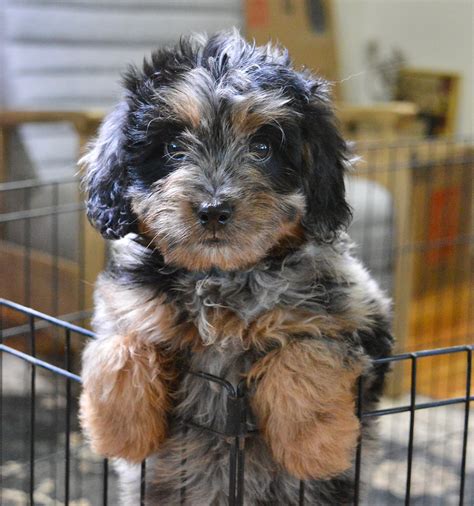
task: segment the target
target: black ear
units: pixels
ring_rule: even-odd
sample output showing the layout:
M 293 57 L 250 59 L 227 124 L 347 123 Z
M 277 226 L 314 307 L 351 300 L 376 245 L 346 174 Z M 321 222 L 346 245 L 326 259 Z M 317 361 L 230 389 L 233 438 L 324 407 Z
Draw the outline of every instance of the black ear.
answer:
M 107 239 L 118 239 L 135 230 L 135 223 L 136 219 L 131 209 L 129 199 L 126 194 L 127 186 L 127 173 L 123 161 L 123 146 L 124 140 L 123 127 L 128 111 L 128 105 L 124 102 L 116 107 L 107 117 L 100 128 L 98 137 L 91 145 L 88 153 L 81 159 L 80 164 L 85 166 L 87 170 L 83 180 L 88 194 L 87 213 L 90 223 Z
M 303 121 L 304 157 L 304 162 L 306 166 L 305 181 L 305 190 L 307 202 L 307 210 L 303 222 L 308 233 L 321 240 L 330 241 L 334 239 L 339 231 L 347 226 L 351 217 L 351 210 L 345 199 L 344 173 L 349 164 L 347 144 L 341 136 L 336 125 L 335 117 L 329 97 L 327 83 L 323 81 L 313 81 L 310 88 L 311 92 L 305 108 Z

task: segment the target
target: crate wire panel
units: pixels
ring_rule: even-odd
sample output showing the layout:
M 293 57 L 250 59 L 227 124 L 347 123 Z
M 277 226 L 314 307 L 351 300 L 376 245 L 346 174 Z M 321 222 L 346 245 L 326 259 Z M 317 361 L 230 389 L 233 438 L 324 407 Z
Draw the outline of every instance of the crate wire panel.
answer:
M 0 183 L 0 275 L 4 282 L 0 290 L 0 296 L 64 319 L 83 323 L 90 314 L 93 283 L 98 273 L 105 265 L 106 254 L 102 251 L 105 244 L 88 223 L 85 213 L 84 194 L 80 191 L 78 178 L 64 178 L 56 180 L 42 181 L 32 179 Z
M 45 493 L 41 491 L 40 479 L 54 481 L 54 487 L 50 488 L 48 498 L 69 504 L 72 500 L 87 499 L 90 504 L 116 504 L 117 495 L 116 479 L 107 461 L 88 456 L 95 467 L 95 472 L 89 473 L 82 452 L 88 452 L 85 443 L 73 446 L 73 441 L 77 436 L 77 398 L 81 381 L 71 353 L 73 339 L 83 340 L 95 337 L 93 333 L 72 324 L 5 300 L 0 300 L 1 316 L 7 310 L 17 312 L 26 322 L 21 331 L 24 338 L 30 344 L 27 353 L 9 346 L 11 335 L 2 328 L 0 363 L 2 367 L 1 430 L 2 505 L 19 504 L 10 501 L 13 494 L 11 486 L 15 484 L 17 494 L 25 503 L 40 504 Z M 388 406 L 384 405 L 372 412 L 363 412 L 359 402 L 357 409 L 360 418 L 377 418 L 381 421 L 392 417 L 408 415 L 407 430 L 403 431 L 404 470 L 403 477 L 403 496 L 398 497 L 398 502 L 386 491 L 372 491 L 371 476 L 366 475 L 365 449 L 368 442 L 361 439 L 356 453 L 354 498 L 353 504 L 414 504 L 413 491 L 414 475 L 420 471 L 416 468 L 417 438 L 417 420 L 424 414 L 442 408 L 457 413 L 462 425 L 458 433 L 458 454 L 454 455 L 457 481 L 450 497 L 454 504 L 471 504 L 474 497 L 474 471 L 469 466 L 469 448 L 470 404 L 474 398 L 471 391 L 473 345 L 415 352 L 378 360 L 377 363 L 410 363 L 410 391 L 407 401 Z M 226 380 L 201 371 L 187 371 L 207 382 L 211 382 L 227 392 L 226 430 L 222 431 L 199 424 L 192 420 L 181 420 L 184 431 L 189 426 L 212 432 L 225 439 L 229 446 L 229 474 L 228 489 L 229 505 L 244 505 L 245 443 L 247 438 L 256 437 L 255 431 L 247 426 L 248 402 L 244 383 L 234 386 Z M 423 361 L 433 357 L 464 355 L 465 369 L 465 395 L 439 400 L 419 398 L 417 394 L 417 375 Z M 16 456 L 25 472 L 23 478 L 13 479 L 4 473 L 12 463 L 12 453 L 16 453 L 8 443 L 12 428 L 4 425 L 16 408 L 9 404 L 8 377 L 20 365 L 27 366 L 25 380 L 28 387 L 24 392 L 22 417 L 26 418 L 22 437 L 25 443 L 25 450 L 21 456 Z M 64 406 L 62 420 L 41 421 L 43 397 L 39 383 L 60 379 Z M 63 335 L 63 356 L 52 362 L 43 359 L 38 352 L 39 331 L 46 327 Z M 52 452 L 52 458 L 64 471 L 58 478 L 54 466 L 47 468 L 54 476 L 44 475 L 43 437 L 45 432 L 55 435 L 57 446 Z M 141 466 L 137 494 L 140 504 L 145 504 L 146 486 L 146 461 Z M 305 499 L 305 482 L 300 482 L 299 505 L 309 504 Z M 361 481 L 368 482 L 368 503 L 362 499 Z M 186 504 L 186 490 L 184 486 L 180 489 L 181 503 Z M 78 473 L 84 473 L 82 487 L 77 487 Z M 8 366 L 7 356 L 16 362 L 14 370 Z M 426 493 L 432 484 L 427 476 L 425 486 Z M 82 460 L 77 467 L 73 461 Z M 359 380 L 359 393 L 363 386 Z
M 454 346 L 471 341 L 474 325 L 469 274 L 474 250 L 472 185 L 474 178 L 474 144 L 472 138 L 441 139 L 437 138 L 370 143 L 358 142 L 353 149 L 362 158 L 347 178 L 347 194 L 354 209 L 354 220 L 348 231 L 356 245 L 355 254 L 361 258 L 373 276 L 394 300 L 394 331 L 399 352 Z M 105 266 L 104 242 L 87 222 L 78 179 L 62 179 L 50 181 L 29 180 L 0 183 L 0 278 L 8 280 L 0 287 L 0 296 L 84 326 L 92 305 L 92 292 L 95 275 Z M 433 370 L 425 367 L 419 377 L 419 390 L 426 395 L 441 398 L 447 394 L 445 386 L 463 391 L 463 363 L 441 356 L 432 360 Z M 390 393 L 399 395 L 409 389 L 409 371 L 405 370 L 389 387 Z
M 1 374 L 1 448 L 2 483 L 0 499 L 0 504 L 34 504 L 38 502 L 36 487 L 38 466 L 44 467 L 45 459 L 54 459 L 53 467 L 62 467 L 63 475 L 55 480 L 54 489 L 55 499 L 68 503 L 71 495 L 72 435 L 73 427 L 77 427 L 76 408 L 77 386 L 82 379 L 72 371 L 73 366 L 72 345 L 74 340 L 94 336 L 90 331 L 13 303 L 1 300 L 0 315 L 2 326 L 0 349 L 3 353 L 0 358 Z M 40 338 L 45 336 L 40 333 L 45 328 L 54 329 L 56 334 L 61 334 L 63 345 L 62 356 L 53 362 L 46 361 L 41 356 Z M 17 451 L 10 447 L 9 439 L 15 437 L 7 423 L 9 416 L 13 415 L 13 421 L 23 426 L 16 444 L 26 443 L 26 452 Z M 14 469 L 18 479 L 24 477 L 24 481 L 16 491 L 9 488 L 9 465 L 12 461 L 11 457 L 18 457 L 19 452 L 24 461 Z M 17 318 L 26 322 L 15 332 L 10 334 L 4 330 L 5 310 L 17 313 Z M 27 387 L 22 393 L 24 402 L 11 404 L 14 397 L 8 394 L 8 383 L 23 381 Z M 45 396 L 43 389 L 45 382 L 61 390 L 61 416 L 56 416 L 59 410 L 54 391 Z M 54 419 L 45 420 L 43 414 L 46 400 L 55 402 Z M 52 437 L 56 443 L 60 440 L 62 448 L 52 447 L 50 456 L 44 453 L 45 439 Z M 8 364 L 6 357 L 12 357 L 18 363 L 29 367 L 23 368 L 16 367 L 5 369 Z M 20 411 L 19 416 L 9 412 L 12 408 Z M 62 491 L 57 489 L 57 481 L 62 481 Z M 22 338 L 26 342 L 19 346 L 18 338 Z M 14 339 L 14 347 L 9 346 L 9 341 Z M 52 472 L 52 467 L 48 467 L 47 472 Z M 55 468 L 52 474 L 58 474 Z
M 472 139 L 452 138 L 398 140 L 391 143 L 357 143 L 353 151 L 362 157 L 348 181 L 349 202 L 354 206 L 354 220 L 348 232 L 357 245 L 356 252 L 374 277 L 394 300 L 393 330 L 397 340 L 397 351 L 402 352 L 454 346 L 472 341 L 473 327 L 471 276 L 474 240 L 472 223 L 473 213 L 474 150 Z M 419 391 L 427 395 L 440 398 L 449 394 L 445 386 L 462 391 L 464 387 L 464 363 L 456 361 L 456 356 L 432 358 L 433 369 L 426 367 L 418 374 Z M 409 389 L 410 370 L 405 369 L 402 376 L 396 377 L 390 386 L 390 392 L 398 395 Z
M 77 417 L 77 398 L 72 398 L 72 383 L 80 385 L 81 377 L 73 371 L 71 340 L 73 336 L 84 339 L 95 337 L 92 332 L 72 324 L 44 314 L 16 303 L 0 299 L 0 320 L 3 324 L 5 310 L 16 312 L 19 319 L 22 315 L 28 323 L 14 328 L 15 333 L 1 327 L 0 358 L 1 371 L 0 378 L 4 379 L 3 354 L 10 355 L 29 366 L 28 390 L 26 396 L 29 422 L 26 430 L 28 449 L 25 465 L 28 470 L 25 483 L 18 496 L 34 504 L 37 494 L 35 469 L 40 459 L 36 456 L 37 440 L 37 412 L 38 408 L 37 382 L 38 368 L 64 380 L 65 397 L 64 442 L 64 453 L 62 460 L 64 467 L 63 491 L 55 490 L 56 496 L 50 499 L 63 499 L 65 504 L 79 497 L 71 497 L 71 444 L 72 416 Z M 229 504 L 242 504 L 245 438 L 250 435 L 245 428 L 246 400 L 243 383 L 236 387 L 224 379 L 199 371 L 191 371 L 187 373 L 213 383 L 226 390 L 228 415 L 224 433 L 210 427 L 206 427 L 184 419 L 183 426 L 192 425 L 203 430 L 208 430 L 226 439 L 229 445 Z M 37 349 L 38 331 L 46 328 L 59 330 L 64 337 L 63 360 L 61 366 L 42 359 L 38 356 Z M 101 498 L 92 497 L 92 504 L 116 504 L 117 497 L 110 494 L 111 490 L 109 486 L 111 475 L 108 460 L 103 459 L 100 492 Z M 3 449 L 5 430 L 3 426 L 5 413 L 10 409 L 5 399 L 2 380 L 0 409 L 2 416 L 0 439 Z M 24 352 L 8 345 L 8 341 L 20 334 L 28 341 L 28 352 Z M 146 482 L 145 484 L 146 462 L 143 462 L 141 468 L 140 491 L 140 504 L 145 504 Z M 0 462 L 2 469 L 9 460 L 2 450 Z M 2 482 L 2 496 L 7 493 L 7 486 Z M 184 500 L 186 491 L 184 486 L 180 492 Z M 49 427 L 52 431 L 62 430 L 56 426 Z M 2 500 L 0 495 L 0 504 L 4 504 Z M 10 498 L 6 495 L 5 502 Z M 100 490 L 96 486 L 96 493 Z

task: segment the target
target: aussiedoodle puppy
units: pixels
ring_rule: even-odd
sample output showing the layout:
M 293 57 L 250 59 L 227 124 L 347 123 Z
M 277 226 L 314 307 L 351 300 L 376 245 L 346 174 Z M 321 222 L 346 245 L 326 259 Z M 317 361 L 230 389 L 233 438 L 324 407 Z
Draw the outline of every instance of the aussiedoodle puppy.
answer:
M 372 361 L 391 352 L 389 303 L 359 261 L 353 257 L 345 229 L 352 213 L 345 199 L 344 176 L 350 163 L 347 147 L 337 130 L 325 81 L 291 65 L 287 52 L 274 46 L 257 47 L 244 41 L 237 32 L 183 38 L 176 47 L 157 50 L 141 69 L 133 68 L 125 75 L 123 99 L 106 119 L 85 158 L 89 221 L 112 243 L 110 266 L 96 281 L 94 326 L 98 337 L 87 344 L 83 357 L 82 427 L 96 453 L 117 459 L 124 504 L 138 503 L 135 479 L 142 460 L 147 459 L 147 504 L 204 506 L 229 504 L 229 440 L 189 423 L 183 430 L 183 418 L 221 431 L 227 415 L 226 390 L 184 371 L 203 371 L 235 384 L 243 380 L 248 386 L 248 399 L 257 434 L 246 439 L 243 503 L 247 505 L 297 505 L 301 479 L 305 480 L 306 505 L 339 505 L 351 502 L 354 479 L 354 456 L 361 428 L 355 408 L 358 378 L 363 377 L 362 407 L 373 407 L 381 393 L 386 368 Z M 370 440 L 373 429 L 365 421 L 362 429 Z

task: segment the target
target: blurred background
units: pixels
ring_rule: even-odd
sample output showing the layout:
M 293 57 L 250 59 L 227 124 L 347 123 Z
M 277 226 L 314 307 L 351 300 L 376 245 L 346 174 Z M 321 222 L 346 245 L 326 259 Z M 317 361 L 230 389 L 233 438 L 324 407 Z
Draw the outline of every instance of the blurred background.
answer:
M 85 220 L 76 159 L 120 94 L 120 75 L 128 63 L 138 63 L 156 47 L 168 44 L 193 31 L 210 33 L 235 26 L 256 43 L 279 42 L 288 47 L 296 65 L 306 66 L 332 81 L 336 112 L 343 132 L 361 158 L 354 173 L 347 177 L 348 198 L 355 211 L 350 233 L 365 264 L 394 301 L 394 326 L 398 353 L 466 345 L 473 343 L 472 278 L 473 257 L 474 77 L 474 2 L 467 0 L 0 0 L 0 296 L 86 327 L 89 323 L 93 281 L 106 262 L 107 247 Z M 381 419 L 384 438 L 378 469 L 371 479 L 371 504 L 403 504 L 409 491 L 413 504 L 460 504 L 460 499 L 473 501 L 474 456 L 467 435 L 471 381 L 471 353 L 455 347 L 453 352 L 421 359 L 413 374 L 413 360 L 400 361 L 394 368 L 388 385 L 386 405 L 389 410 L 408 401 L 429 403 L 454 399 L 464 403 L 421 410 L 408 455 L 411 416 L 405 411 Z M 2 405 L 9 417 L 4 429 L 5 453 L 0 464 L 6 481 L 2 504 L 26 504 L 33 496 L 38 504 L 68 502 L 61 489 L 67 476 L 56 460 L 67 433 L 57 426 L 70 410 L 64 404 L 63 378 L 46 374 L 39 387 L 41 430 L 31 433 L 31 366 L 19 358 L 4 354 Z M 45 362 L 76 371 L 83 339 L 72 340 L 66 365 L 63 333 L 58 327 L 14 309 L 2 307 L 3 342 L 15 350 L 42 357 Z M 75 425 L 71 428 L 74 442 L 74 498 L 84 504 L 96 504 L 93 479 L 99 488 L 101 468 L 85 448 Z M 25 459 L 37 437 L 43 465 L 35 482 Z

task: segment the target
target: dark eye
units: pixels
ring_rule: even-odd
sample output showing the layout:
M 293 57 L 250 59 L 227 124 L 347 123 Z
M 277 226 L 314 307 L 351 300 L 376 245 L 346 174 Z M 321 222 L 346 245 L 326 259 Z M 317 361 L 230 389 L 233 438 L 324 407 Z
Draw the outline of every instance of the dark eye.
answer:
M 176 141 L 171 141 L 165 145 L 165 154 L 170 158 L 174 160 L 182 160 L 186 157 L 183 146 Z
M 268 160 L 271 156 L 271 146 L 269 141 L 265 138 L 258 138 L 251 141 L 249 148 L 250 153 L 259 161 L 264 161 Z

